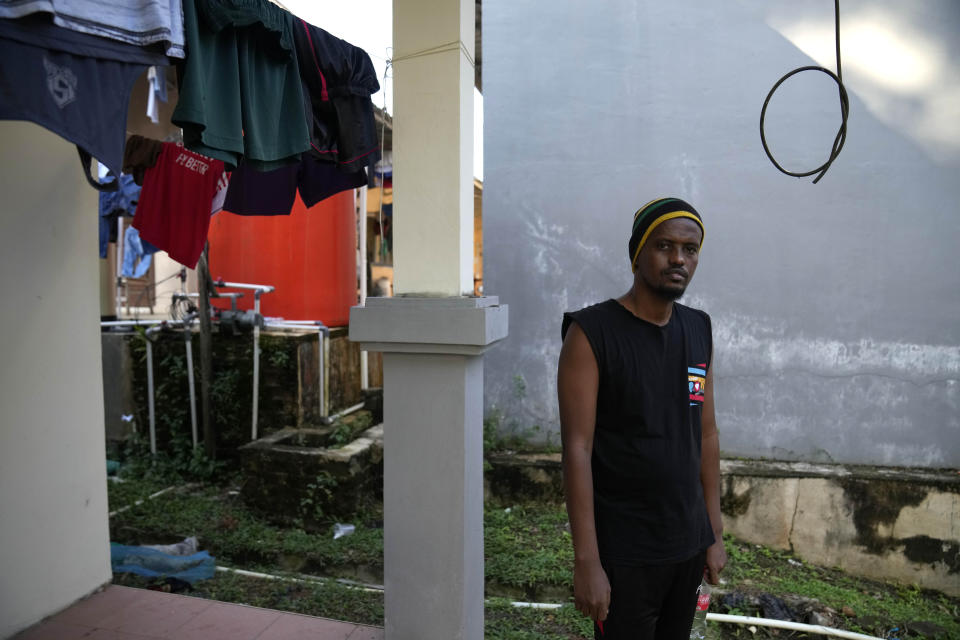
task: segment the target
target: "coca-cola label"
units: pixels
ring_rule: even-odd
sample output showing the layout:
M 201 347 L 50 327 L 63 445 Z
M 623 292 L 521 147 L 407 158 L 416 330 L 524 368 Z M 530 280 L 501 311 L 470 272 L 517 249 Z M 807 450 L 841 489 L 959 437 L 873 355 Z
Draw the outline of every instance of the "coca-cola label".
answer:
M 697 602 L 697 611 L 707 611 L 709 607 L 710 599 L 710 594 L 699 594 Z

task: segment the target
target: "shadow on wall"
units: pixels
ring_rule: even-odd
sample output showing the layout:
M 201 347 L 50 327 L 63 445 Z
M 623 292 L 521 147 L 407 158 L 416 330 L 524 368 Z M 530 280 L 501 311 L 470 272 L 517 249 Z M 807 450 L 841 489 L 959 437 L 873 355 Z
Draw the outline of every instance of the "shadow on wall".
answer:
M 860 0 L 845 0 L 841 5 L 841 37 L 843 70 L 846 81 L 855 83 L 858 95 L 872 114 L 889 127 L 919 144 L 931 160 L 939 163 L 956 162 L 960 156 L 960 70 L 954 62 L 960 55 L 960 45 L 955 32 L 960 20 L 955 2 L 938 2 L 899 4 L 896 9 Z M 818 5 L 793 3 L 788 7 L 777 5 L 768 7 L 766 22 L 822 66 L 833 69 L 835 64 L 833 15 Z M 944 13 L 953 12 L 953 21 L 942 19 Z

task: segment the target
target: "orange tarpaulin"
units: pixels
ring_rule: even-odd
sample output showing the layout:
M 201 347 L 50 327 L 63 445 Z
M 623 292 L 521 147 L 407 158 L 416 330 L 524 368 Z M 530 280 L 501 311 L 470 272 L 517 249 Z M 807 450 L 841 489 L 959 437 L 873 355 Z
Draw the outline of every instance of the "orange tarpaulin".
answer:
M 356 227 L 353 190 L 348 190 L 326 199 L 308 210 L 298 195 L 290 216 L 240 216 L 224 211 L 213 216 L 209 230 L 211 276 L 216 280 L 271 285 L 277 289 L 261 297 L 261 311 L 264 316 L 278 316 L 293 320 L 319 320 L 331 327 L 348 325 L 350 306 L 357 304 Z M 238 309 L 253 308 L 253 292 L 246 292 L 238 301 Z M 229 301 L 213 299 L 216 307 L 229 308 Z

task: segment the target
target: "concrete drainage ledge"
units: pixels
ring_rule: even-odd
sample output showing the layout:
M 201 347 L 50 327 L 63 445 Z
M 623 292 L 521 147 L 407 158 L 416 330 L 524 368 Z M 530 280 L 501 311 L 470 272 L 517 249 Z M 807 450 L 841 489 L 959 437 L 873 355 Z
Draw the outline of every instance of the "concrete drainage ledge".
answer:
M 956 597 L 960 596 L 960 481 L 958 471 L 736 459 L 721 460 L 722 506 L 726 530 L 743 540 L 793 552 L 799 558 L 818 565 L 840 568 L 852 574 L 932 588 Z M 563 500 L 560 454 L 493 454 L 488 457 L 490 468 L 486 475 L 486 496 L 507 504 L 529 500 Z
M 862 480 L 888 480 L 912 483 L 919 483 L 941 487 L 948 491 L 951 486 L 954 492 L 960 492 L 960 472 L 953 470 L 888 467 L 865 465 L 853 465 L 792 462 L 737 458 L 721 460 L 722 475 L 734 475 L 764 477 L 821 478 L 856 478 Z
M 796 556 L 818 565 L 838 567 L 851 573 L 877 579 L 888 579 L 942 591 L 955 597 L 960 594 L 960 477 L 954 470 L 919 470 L 847 465 L 815 465 L 799 463 L 729 460 L 722 463 L 722 506 L 726 530 L 747 541 L 792 551 Z
M 308 531 L 317 528 L 330 516 L 348 516 L 355 513 L 368 500 L 382 498 L 383 469 L 383 424 L 368 428 L 352 441 L 342 446 L 333 445 L 329 440 L 331 429 L 284 429 L 247 444 L 240 448 L 243 483 L 241 494 L 246 504 L 274 520 L 288 524 L 298 519 Z

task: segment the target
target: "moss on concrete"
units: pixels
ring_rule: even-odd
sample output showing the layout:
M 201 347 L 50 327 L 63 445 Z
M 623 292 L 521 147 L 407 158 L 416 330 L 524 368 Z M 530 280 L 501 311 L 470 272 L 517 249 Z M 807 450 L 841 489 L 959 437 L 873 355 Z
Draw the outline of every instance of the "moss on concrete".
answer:
M 727 476 L 722 478 L 723 491 L 721 495 L 721 510 L 724 515 L 736 517 L 743 516 L 750 508 L 752 491 L 749 489 L 741 494 L 737 494 L 734 489 L 734 477 Z
M 857 532 L 857 543 L 862 545 L 871 553 L 881 554 L 901 544 L 890 535 L 883 535 L 880 531 L 882 527 L 889 527 L 895 523 L 903 508 L 920 504 L 929 493 L 929 488 L 902 482 L 875 480 L 868 480 L 857 478 L 843 478 L 836 480 L 843 490 L 852 512 L 852 520 Z

